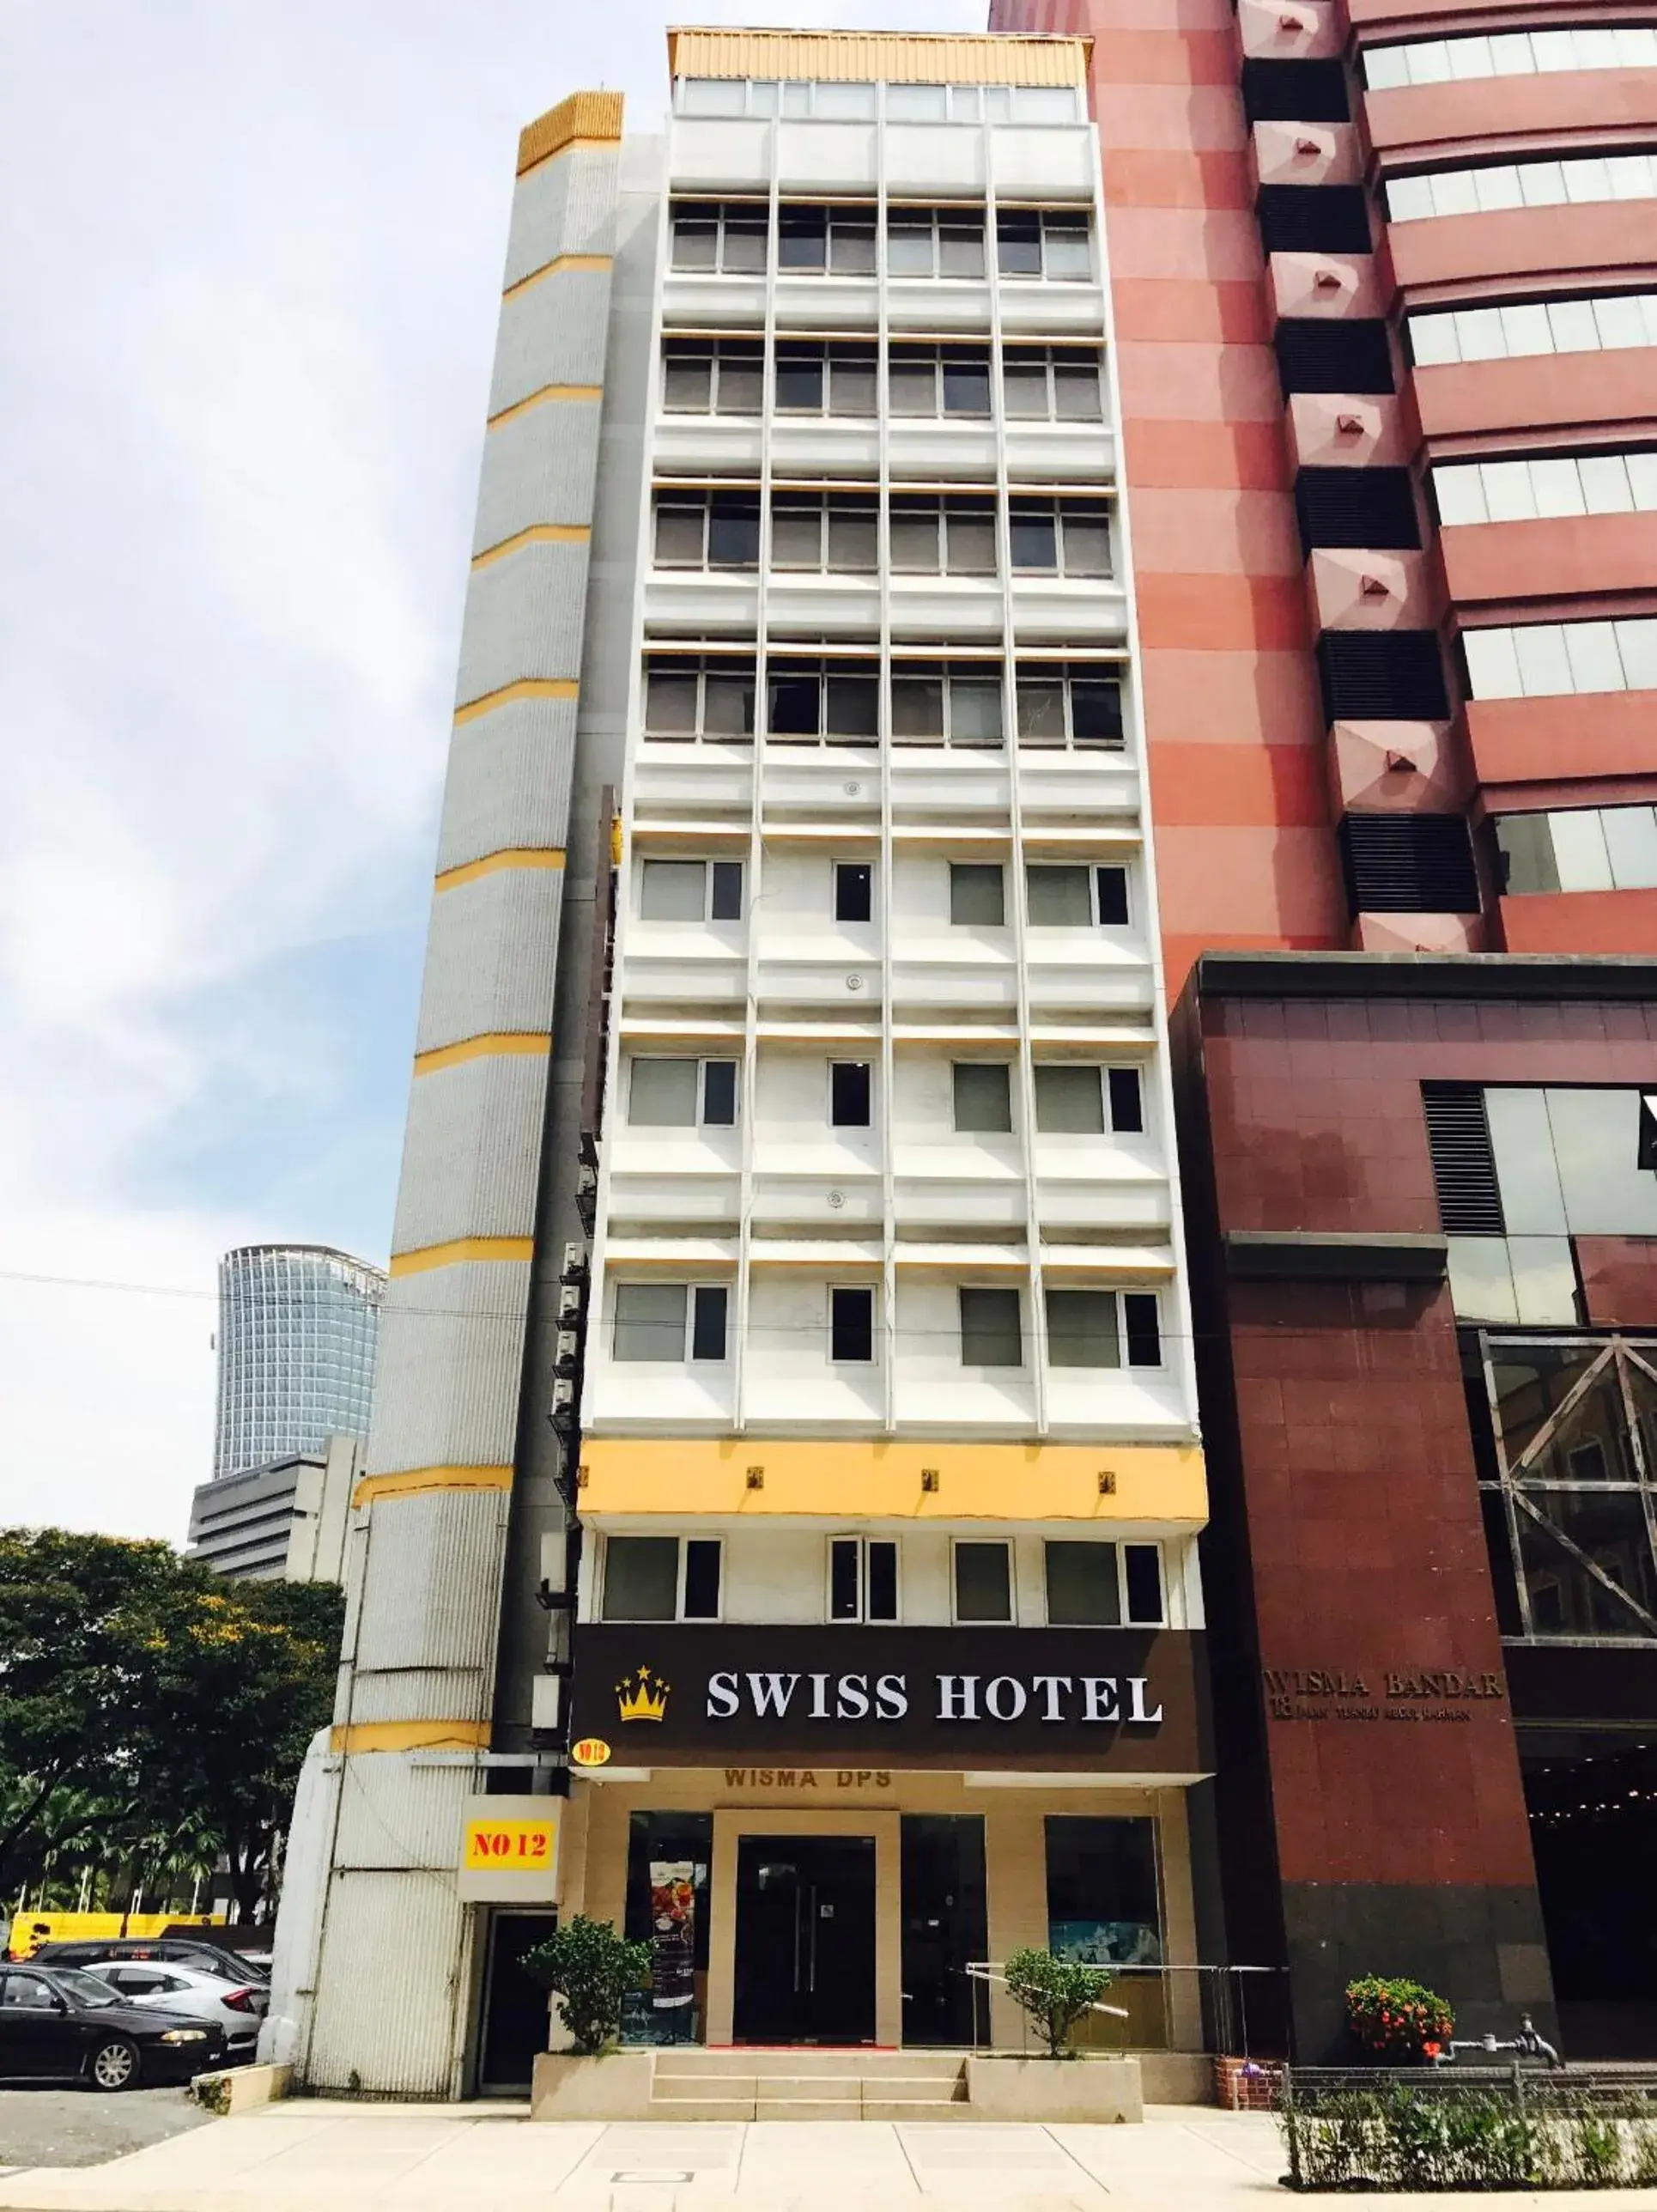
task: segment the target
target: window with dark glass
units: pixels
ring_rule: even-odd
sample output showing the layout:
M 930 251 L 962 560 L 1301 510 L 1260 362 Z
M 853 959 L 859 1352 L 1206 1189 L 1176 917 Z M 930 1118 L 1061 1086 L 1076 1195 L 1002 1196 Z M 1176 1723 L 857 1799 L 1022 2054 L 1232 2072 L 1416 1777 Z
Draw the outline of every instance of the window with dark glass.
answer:
M 671 267 L 676 273 L 765 274 L 769 223 L 768 206 L 763 201 L 722 203 L 675 201 L 671 210 Z
M 1111 1541 L 1048 1540 L 1044 1546 L 1047 1593 L 1047 1614 L 1049 1626 L 1118 1626 L 1122 1616 L 1118 1547 Z
M 1089 218 L 1082 210 L 1038 210 L 1001 207 L 997 215 L 998 264 L 1005 277 L 1041 277 L 1051 282 L 1086 281 L 1093 276 Z
M 758 416 L 763 405 L 763 347 L 757 340 L 704 339 L 675 337 L 665 339 L 663 404 L 666 411 Z
M 1010 534 L 1011 564 L 1015 573 L 1102 577 L 1112 574 L 1109 507 L 1104 501 L 1057 500 L 1053 501 L 1016 498 L 1010 501 Z
M 871 574 L 878 568 L 878 498 L 872 493 L 787 490 L 773 493 L 771 565 L 777 570 L 812 570 Z
M 840 862 L 834 865 L 834 918 L 840 922 L 866 923 L 872 920 L 872 866 L 866 862 Z
M 1120 680 L 1113 665 L 1019 661 L 1016 675 L 1018 736 L 1021 745 L 1028 747 L 1120 748 L 1124 743 Z
M 988 419 L 991 412 L 989 349 L 983 345 L 893 343 L 889 350 L 889 391 L 890 411 L 895 415 L 921 416 L 952 416 Z
M 1101 356 L 1096 347 L 1008 345 L 1003 354 L 1004 411 L 1009 418 L 1099 422 L 1103 416 Z
M 721 1362 L 726 1358 L 729 1294 L 726 1285 L 701 1285 L 693 1286 L 691 1296 L 691 1336 L 689 1355 L 692 1360 Z
M 874 208 L 867 204 L 807 204 L 784 203 L 779 211 L 779 272 L 783 275 L 816 274 L 873 276 L 876 270 L 876 222 Z
M 1005 927 L 1005 872 L 1000 863 L 951 863 L 950 869 L 950 921 L 953 926 Z
M 702 861 L 646 858 L 640 865 L 640 916 L 642 920 L 665 921 L 741 920 L 743 865 L 740 861 Z
M 893 279 L 942 277 L 980 278 L 985 275 L 984 216 L 981 209 L 932 209 L 900 206 L 889 209 L 887 222 L 887 272 Z
M 1154 1821 L 1149 1818 L 1060 1814 L 1045 1816 L 1048 1948 L 1059 1957 L 1105 1966 L 1159 1965 L 1162 1955 Z
M 994 501 L 991 499 L 965 495 L 897 495 L 892 497 L 889 520 L 891 566 L 895 573 L 993 574 L 997 568 Z
M 830 1291 L 830 1360 L 835 1364 L 871 1364 L 874 1357 L 874 1290 L 865 1286 L 833 1286 Z
M 955 1062 L 952 1066 L 954 1127 L 957 1133 L 996 1133 L 1011 1132 L 1011 1069 L 1005 1061 Z
M 774 739 L 797 742 L 873 743 L 878 732 L 878 661 L 821 659 L 774 653 L 768 663 L 767 735 Z
M 841 417 L 869 417 L 877 413 L 877 348 L 861 341 L 780 340 L 776 347 L 776 404 L 779 412 Z
M 954 1613 L 957 1623 L 1009 1623 L 1013 1619 L 1011 1549 L 1005 1542 L 957 1540 L 953 1546 Z
M 646 665 L 645 737 L 653 741 L 689 741 L 701 738 L 712 741 L 742 742 L 752 739 L 755 725 L 756 669 L 752 657 L 652 654 Z
M 830 1063 L 830 1123 L 835 1127 L 867 1127 L 871 1124 L 872 1066 L 866 1062 L 835 1061 Z
M 829 1618 L 835 1621 L 892 1621 L 897 1619 L 897 1547 L 895 1542 L 858 1537 L 834 1538 L 829 1544 Z
M 962 1365 L 1017 1368 L 1024 1364 L 1020 1293 L 1015 1287 L 962 1286 L 958 1290 Z
M 662 490 L 656 495 L 654 555 L 657 566 L 750 569 L 758 563 L 760 511 L 757 495 L 735 491 L 683 492 Z
M 942 744 L 970 748 L 998 748 L 1003 744 L 1001 670 L 997 664 L 964 661 L 951 663 L 895 659 L 892 665 L 892 738 L 895 744 Z

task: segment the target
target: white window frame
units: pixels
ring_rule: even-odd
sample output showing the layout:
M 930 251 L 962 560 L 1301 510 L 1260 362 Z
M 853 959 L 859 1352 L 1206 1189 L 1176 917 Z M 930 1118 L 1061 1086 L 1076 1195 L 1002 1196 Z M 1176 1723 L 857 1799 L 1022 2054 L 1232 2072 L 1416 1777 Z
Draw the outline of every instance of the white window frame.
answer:
M 956 658 L 916 657 L 912 659 L 892 658 L 889 672 L 891 705 L 890 742 L 894 747 L 928 746 L 980 753 L 1005 750 L 1008 681 L 1006 665 L 999 657 L 977 661 Z M 954 688 L 956 683 L 982 684 L 992 678 L 999 692 L 1000 724 L 992 737 L 956 734 Z M 941 688 L 943 732 L 933 733 L 899 732 L 895 730 L 897 685 L 905 680 L 938 684 Z
M 839 1627 L 871 1624 L 869 1609 L 869 1548 L 871 1543 L 889 1544 L 894 1554 L 895 1609 L 889 1619 L 883 1615 L 871 1625 L 884 1626 L 903 1623 L 903 1566 L 901 1541 L 893 1537 L 872 1537 L 860 1531 L 832 1532 L 825 1540 L 824 1559 L 823 1617 L 825 1625 Z M 833 1610 L 834 1547 L 849 1543 L 857 1547 L 857 1578 L 856 1608 L 851 1615 L 837 1616 Z
M 638 889 L 634 908 L 636 917 L 652 927 L 670 927 L 673 925 L 661 917 L 646 917 L 643 913 L 645 872 L 652 865 L 700 866 L 703 872 L 702 923 L 743 921 L 743 910 L 735 916 L 715 917 L 712 912 L 716 866 L 734 867 L 737 872 L 738 909 L 745 909 L 746 870 L 744 860 L 721 854 L 703 858 L 676 853 L 646 853 L 638 855 Z
M 668 274 L 671 278 L 734 277 L 764 282 L 772 259 L 773 233 L 768 199 L 733 196 L 722 199 L 700 199 L 690 194 L 675 193 L 670 202 Z M 716 210 L 714 261 L 710 268 L 681 267 L 676 260 L 678 221 L 682 211 L 712 206 Z M 758 270 L 725 268 L 725 223 L 733 212 L 758 217 L 764 230 L 766 250 L 763 264 Z
M 1010 430 L 1023 423 L 1050 422 L 1090 429 L 1106 421 L 1102 350 L 1096 343 L 1067 345 L 1020 340 L 1010 341 L 1005 349 L 999 400 L 1002 414 Z M 1074 362 L 1088 356 L 1094 372 L 1100 404 L 1097 416 L 1060 415 L 1057 410 L 1056 367 L 1061 362 Z M 1035 355 L 1041 354 L 1046 374 L 1047 411 L 1045 415 L 1015 413 L 1005 406 L 1005 352 L 1017 356 L 1011 366 L 1028 372 L 1035 368 Z
M 1014 662 L 1014 718 L 1017 743 L 1026 750 L 1126 753 L 1127 747 L 1127 714 L 1126 697 L 1126 661 L 1113 659 L 1088 662 L 1069 659 L 1043 660 L 1033 654 Z M 1023 679 L 1030 687 L 1058 682 L 1062 688 L 1065 728 L 1062 737 L 1051 738 L 1027 735 L 1018 729 L 1018 695 L 1021 669 L 1028 672 Z M 1089 682 L 1114 684 L 1118 704 L 1118 734 L 1113 738 L 1079 737 L 1076 734 L 1074 684 Z
M 1016 1547 L 1011 1539 L 974 1534 L 950 1536 L 950 1604 L 951 1625 L 969 1627 L 986 1627 L 1019 1625 L 1017 1561 Z M 1003 1620 L 963 1620 L 958 1609 L 958 1590 L 956 1554 L 963 1544 L 981 1546 L 992 1544 L 1002 1549 L 1007 1559 L 1008 1613 Z
M 1108 1284 L 1060 1277 L 1046 1280 L 1043 1285 L 1044 1319 L 1048 1346 L 1046 1364 L 1049 1375 L 1129 1374 L 1153 1374 L 1168 1372 L 1168 1352 L 1162 1295 L 1156 1285 Z M 1052 1356 L 1052 1324 L 1045 1305 L 1049 1296 L 1072 1292 L 1111 1296 L 1114 1301 L 1119 1360 L 1113 1365 L 1103 1362 L 1096 1365 L 1054 1361 Z M 1159 1358 L 1155 1363 L 1132 1360 L 1125 1300 L 1129 1297 L 1150 1298 L 1156 1309 Z
M 889 201 L 882 240 L 887 279 L 892 283 L 987 283 L 989 244 L 987 210 L 982 203 L 962 203 L 953 207 Z M 903 225 L 917 230 L 924 218 L 930 230 L 932 266 L 930 271 L 894 270 L 890 265 L 890 235 L 894 216 Z M 942 271 L 942 240 L 945 229 L 965 230 L 974 216 L 978 224 L 980 264 L 977 272 Z
M 702 1369 L 731 1364 L 731 1333 L 734 1315 L 735 1283 L 727 1279 L 707 1278 L 665 1280 L 660 1277 L 622 1273 L 612 1279 L 610 1300 L 609 1335 L 611 1364 L 622 1367 L 671 1366 L 682 1364 Z M 682 1288 L 686 1293 L 679 1358 L 656 1362 L 619 1358 L 615 1350 L 620 1290 L 637 1286 Z M 719 1360 L 697 1358 L 694 1353 L 696 1297 L 703 1291 L 720 1291 L 725 1297 L 725 1350 Z
M 1081 204 L 1059 207 L 1005 201 L 997 206 L 996 266 L 999 283 L 1017 285 L 1041 283 L 1090 283 L 1097 281 L 1098 257 L 1091 208 Z M 1037 222 L 1040 269 L 1035 271 L 1008 271 L 1000 266 L 998 228 L 1002 216 L 1034 216 Z M 1083 272 L 1054 274 L 1050 265 L 1049 230 L 1074 238 L 1079 226 L 1088 246 L 1088 269 Z
M 739 655 L 725 656 L 689 653 L 677 655 L 652 649 L 646 655 L 643 678 L 641 742 L 673 745 L 703 744 L 750 746 L 756 741 L 762 720 L 764 702 L 755 659 Z M 745 676 L 754 696 L 753 714 L 754 728 L 745 734 L 709 731 L 707 726 L 707 682 L 711 677 Z M 696 684 L 695 726 L 689 732 L 667 732 L 649 726 L 649 684 L 653 675 L 670 680 L 694 680 Z
M 872 342 L 863 337 L 820 338 L 780 332 L 774 349 L 771 392 L 774 410 L 779 419 L 790 422 L 839 421 L 868 423 L 878 421 L 882 402 L 881 378 L 877 349 Z M 784 406 L 778 397 L 780 356 L 785 347 L 797 349 L 798 357 L 821 358 L 823 371 L 822 404 L 815 409 L 793 405 Z M 866 369 L 872 381 L 873 404 L 866 410 L 837 414 L 835 405 L 836 380 L 834 372 L 836 358 L 845 360 L 847 366 Z M 872 356 L 867 361 L 846 359 L 853 353 Z
M 875 200 L 851 198 L 829 199 L 792 195 L 779 201 L 774 260 L 775 275 L 780 281 L 808 280 L 873 284 L 877 282 L 882 240 L 878 206 Z M 790 215 L 807 210 L 822 212 L 824 216 L 824 264 L 819 267 L 784 264 L 780 244 Z M 869 232 L 871 240 L 870 267 L 866 270 L 836 270 L 834 265 L 835 228 Z
M 992 425 L 996 404 L 996 378 L 993 350 L 985 340 L 968 336 L 957 338 L 936 339 L 898 337 L 889 343 L 885 398 L 887 416 L 892 424 L 932 421 Z M 944 372 L 946 354 L 972 354 L 971 367 L 978 368 L 980 355 L 986 388 L 986 407 L 981 413 L 944 407 Z M 892 377 L 894 368 L 911 368 L 918 365 L 927 356 L 933 373 L 933 404 L 930 410 L 897 409 L 892 405 Z
M 742 1058 L 737 1053 L 698 1055 L 687 1053 L 629 1052 L 627 1058 L 627 1127 L 661 1130 L 681 1129 L 732 1129 L 742 1126 Z M 633 1069 L 642 1061 L 683 1061 L 694 1060 L 696 1066 L 696 1116 L 691 1123 L 634 1123 L 632 1119 Z M 729 1065 L 735 1070 L 733 1116 L 731 1121 L 709 1122 L 707 1117 L 707 1069 L 713 1064 Z
M 1025 1302 L 1029 1288 L 1025 1282 L 987 1281 L 968 1279 L 956 1282 L 956 1335 L 961 1366 L 964 1370 L 993 1376 L 1029 1375 L 1030 1370 L 1029 1353 L 1034 1346 Z M 962 1292 L 989 1290 L 1011 1292 L 1017 1301 L 1018 1356 L 1017 1363 L 988 1363 L 967 1359 L 965 1344 L 965 1323 L 961 1304 Z
M 1042 1540 L 1042 1611 L 1044 1625 L 1070 1630 L 1091 1631 L 1108 1630 L 1112 1624 L 1052 1621 L 1048 1591 L 1047 1546 L 1050 1541 L 1107 1543 L 1114 1550 L 1119 1620 L 1117 1626 L 1123 1629 L 1169 1626 L 1169 1577 L 1165 1543 L 1161 1538 L 1112 1536 L 1092 1538 L 1071 1535 L 1053 1538 L 1044 1536 Z M 1159 1598 L 1159 1616 L 1153 1621 L 1132 1620 L 1129 1613 L 1126 1552 L 1130 1546 L 1152 1550 L 1156 1558 Z
M 863 1370 L 880 1366 L 880 1303 L 878 1285 L 865 1282 L 829 1282 L 825 1286 L 825 1348 L 828 1364 L 832 1368 L 848 1368 Z M 836 1358 L 834 1347 L 834 1301 L 836 1292 L 853 1291 L 866 1296 L 870 1301 L 870 1356 L 866 1360 Z
M 1041 1056 L 1034 1059 L 1032 1075 L 1033 1095 L 1036 1104 L 1036 1137 L 1081 1137 L 1150 1136 L 1150 1089 L 1144 1067 L 1133 1061 L 1118 1059 L 1098 1060 Z M 1040 1070 L 1047 1067 L 1084 1069 L 1096 1075 L 1099 1091 L 1102 1127 L 1096 1133 L 1059 1131 L 1043 1128 L 1040 1116 Z M 1140 1110 L 1140 1127 L 1136 1130 L 1118 1128 L 1114 1114 L 1109 1080 L 1113 1072 L 1132 1074 L 1137 1081 Z
M 876 860 L 851 856 L 835 856 L 831 862 L 831 921 L 835 927 L 855 927 L 877 925 L 880 920 L 878 896 L 878 867 Z M 870 880 L 870 914 L 865 922 L 842 921 L 834 910 L 839 904 L 839 878 L 841 869 L 859 868 L 866 869 Z
M 675 1583 L 675 1607 L 671 1623 L 683 1623 L 688 1619 L 684 1608 L 689 1541 L 713 1542 L 719 1549 L 719 1604 L 713 1613 L 694 1616 L 695 1622 L 723 1623 L 725 1616 L 726 1575 L 724 1555 L 725 1540 L 723 1534 L 706 1534 L 699 1531 L 693 1538 L 682 1532 L 675 1532 L 669 1540 L 677 1543 L 678 1553 Z M 618 1537 L 624 1540 L 657 1533 L 633 1529 L 604 1533 L 595 1601 L 594 1621 L 606 1623 L 605 1596 L 609 1568 L 609 1545 Z M 656 1624 L 617 1622 L 610 1625 L 646 1627 Z
M 695 332 L 677 331 L 663 333 L 659 406 L 662 414 L 694 420 L 720 416 L 752 422 L 762 421 L 765 410 L 765 362 L 762 342 L 757 338 L 707 337 Z M 675 347 L 692 349 L 698 358 L 707 358 L 710 364 L 708 404 L 703 407 L 670 406 L 666 395 L 671 353 Z M 759 370 L 760 403 L 753 410 L 728 408 L 721 404 L 721 367 L 726 357 L 739 362 L 748 371 Z
M 1025 856 L 1027 899 L 1029 874 L 1042 868 L 1085 868 L 1089 878 L 1089 928 L 1134 928 L 1136 904 L 1132 871 L 1126 862 L 1066 861 L 1036 859 Z M 1126 921 L 1101 920 L 1098 874 L 1101 868 L 1108 868 L 1123 876 L 1127 911 Z M 1033 928 L 1079 928 L 1083 925 L 1038 922 L 1032 918 L 1029 926 Z
M 770 573 L 780 575 L 828 574 L 877 579 L 880 565 L 880 526 L 878 495 L 852 485 L 822 491 L 791 485 L 773 488 Z M 832 559 L 833 518 L 835 511 L 866 518 L 873 524 L 873 557 L 866 567 L 846 566 Z M 780 502 L 791 516 L 803 515 L 809 508 L 817 526 L 817 550 L 815 563 L 779 560 L 776 550 L 778 508 Z

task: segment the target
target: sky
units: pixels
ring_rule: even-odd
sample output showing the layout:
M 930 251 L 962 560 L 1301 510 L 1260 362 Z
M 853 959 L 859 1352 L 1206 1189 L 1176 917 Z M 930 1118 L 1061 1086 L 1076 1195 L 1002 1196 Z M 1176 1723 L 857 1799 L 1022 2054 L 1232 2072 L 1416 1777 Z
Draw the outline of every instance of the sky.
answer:
M 576 87 L 622 88 L 632 128 L 651 128 L 665 106 L 664 29 L 682 10 L 634 0 L 5 0 L 0 9 L 0 1519 L 184 1540 L 192 1488 L 210 1473 L 217 1255 L 244 1241 L 325 1242 L 383 1264 L 389 1244 L 467 556 L 519 128 Z M 697 0 L 687 21 L 978 31 L 985 0 Z

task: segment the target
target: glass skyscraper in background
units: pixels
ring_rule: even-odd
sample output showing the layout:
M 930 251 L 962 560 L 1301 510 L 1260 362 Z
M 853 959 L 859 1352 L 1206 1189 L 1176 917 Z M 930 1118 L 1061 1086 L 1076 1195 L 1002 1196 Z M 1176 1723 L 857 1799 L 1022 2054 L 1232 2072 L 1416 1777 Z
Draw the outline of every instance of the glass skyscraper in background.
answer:
M 380 1270 L 339 1251 L 317 1245 L 258 1245 L 235 1249 L 222 1258 L 219 1272 L 218 1383 L 214 1474 L 215 1479 L 292 1454 L 320 1449 L 333 1434 L 367 1437 L 374 1374 L 379 1310 L 385 1279 Z

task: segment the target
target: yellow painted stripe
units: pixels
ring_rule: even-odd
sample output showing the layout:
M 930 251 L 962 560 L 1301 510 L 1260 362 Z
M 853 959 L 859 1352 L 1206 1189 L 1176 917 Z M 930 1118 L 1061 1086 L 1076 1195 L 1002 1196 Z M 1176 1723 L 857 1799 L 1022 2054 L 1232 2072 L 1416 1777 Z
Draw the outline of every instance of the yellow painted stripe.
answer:
M 602 386 L 550 385 L 538 390 L 488 418 L 488 428 L 492 428 L 533 408 L 544 404 L 568 402 L 595 402 L 603 399 Z
M 613 267 L 613 257 L 606 254 L 565 254 L 555 257 L 549 262 L 516 282 L 503 291 L 503 300 L 509 300 L 554 275 L 568 270 L 605 270 Z
M 435 890 L 441 892 L 502 870 L 512 869 L 562 869 L 566 864 L 563 848 L 505 848 L 476 860 L 440 872 L 434 879 Z
M 464 724 L 504 705 L 525 699 L 540 698 L 574 699 L 579 696 L 579 685 L 574 679 L 521 679 L 457 708 L 452 720 L 456 725 Z
M 520 177 L 568 153 L 583 151 L 613 152 L 616 141 L 600 137 L 581 137 L 568 139 L 552 152 L 535 158 L 518 173 Z
M 525 1237 L 480 1237 L 461 1238 L 392 1255 L 388 1272 L 394 1278 L 468 1262 L 528 1262 L 533 1258 L 533 1238 Z
M 434 1748 L 487 1749 L 492 1731 L 489 1721 L 455 1719 L 395 1721 L 359 1723 L 331 1729 L 331 1748 L 335 1753 L 355 1753 Z
M 586 543 L 591 539 L 590 526 L 577 525 L 540 525 L 529 527 L 473 556 L 471 566 L 476 570 L 505 557 L 522 546 L 532 543 Z
M 486 1033 L 416 1055 L 413 1073 L 418 1077 L 479 1058 L 519 1054 L 544 1056 L 550 1051 L 551 1037 L 548 1033 Z
M 375 1500 L 414 1496 L 440 1491 L 502 1491 L 511 1488 L 514 1470 L 509 1466 L 442 1466 L 409 1470 L 362 1478 L 351 1493 L 353 1507 L 361 1507 Z

